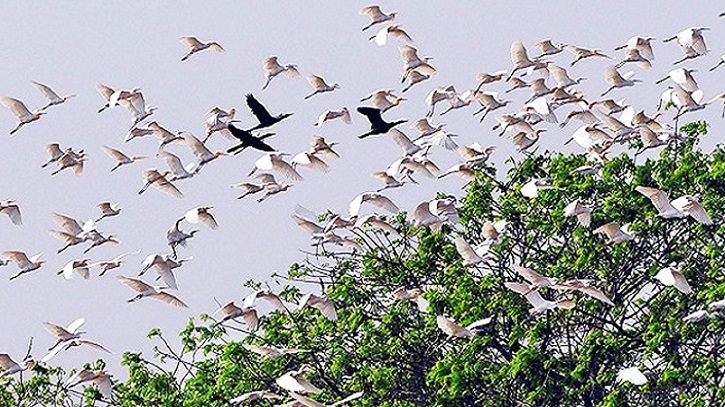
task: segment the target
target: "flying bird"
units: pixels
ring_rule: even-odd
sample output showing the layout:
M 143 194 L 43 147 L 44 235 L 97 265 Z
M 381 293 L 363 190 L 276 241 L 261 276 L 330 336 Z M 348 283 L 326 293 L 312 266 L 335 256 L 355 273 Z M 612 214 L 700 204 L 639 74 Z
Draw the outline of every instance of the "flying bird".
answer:
M 684 195 L 672 201 L 670 201 L 667 193 L 658 189 L 644 186 L 637 186 L 635 190 L 650 199 L 652 203 L 658 211 L 658 216 L 665 218 L 682 217 L 690 216 L 699 222 L 706 225 L 712 225 L 713 223 L 709 216 L 700 203 L 696 198 L 690 195 Z
M 8 216 L 11 222 L 15 225 L 22 225 L 22 218 L 19 205 L 14 201 L 9 200 L 5 201 L 0 201 L 0 213 Z
M 375 25 L 389 21 L 393 21 L 398 13 L 392 12 L 387 14 L 382 12 L 379 6 L 375 5 L 366 7 L 360 10 L 360 14 L 368 16 L 371 20 L 369 24 L 362 28 L 362 31 L 365 31 Z
M 289 77 L 298 77 L 300 74 L 295 64 L 289 64 L 282 66 L 279 62 L 277 56 L 273 56 L 266 58 L 263 62 L 263 69 L 265 73 L 266 81 L 262 88 L 263 91 L 268 87 L 272 79 L 282 73 Z
M 121 282 L 138 293 L 136 296 L 128 300 L 128 302 L 134 302 L 145 297 L 153 298 L 171 305 L 178 307 L 189 308 L 186 304 L 174 295 L 162 291 L 160 291 L 167 287 L 154 287 L 140 280 L 123 276 L 117 276 L 117 279 Z
M 463 338 L 473 336 L 476 329 L 488 325 L 492 320 L 491 316 L 474 322 L 464 327 L 461 326 L 449 318 L 443 315 L 437 315 L 436 320 L 438 328 L 448 335 L 449 338 Z
M 0 99 L 0 103 L 11 111 L 11 112 L 16 118 L 16 127 L 10 131 L 10 135 L 14 134 L 24 125 L 40 119 L 45 113 L 40 110 L 31 112 L 22 101 L 8 96 L 2 96 Z
M 36 270 L 41 267 L 45 260 L 40 260 L 41 253 L 30 258 L 23 252 L 19 251 L 5 251 L 0 253 L 0 257 L 12 261 L 17 265 L 19 269 L 18 273 L 9 279 L 13 280 L 26 273 Z
M 606 243 L 611 244 L 618 243 L 627 241 L 635 239 L 636 232 L 629 230 L 629 225 L 621 226 L 616 222 L 611 222 L 601 226 L 593 231 L 593 233 L 598 234 L 602 234 L 606 235 L 608 239 Z
M 183 219 L 192 224 L 204 223 L 208 227 L 212 229 L 218 229 L 218 224 L 214 217 L 208 210 L 214 208 L 211 206 L 200 206 L 195 208 L 188 210 L 184 215 Z
M 382 119 L 381 112 L 379 109 L 368 107 L 358 107 L 357 111 L 365 116 L 371 124 L 371 130 L 357 137 L 361 139 L 372 135 L 385 134 L 391 129 L 399 124 L 407 122 L 407 120 L 400 120 L 392 122 L 387 122 Z
M 156 169 L 146 169 L 143 173 L 143 177 L 145 182 L 144 186 L 137 192 L 140 195 L 147 190 L 149 186 L 153 186 L 159 190 L 175 197 L 182 198 L 183 196 L 182 192 L 166 178 L 172 171 L 164 171 L 160 172 Z
M 284 113 L 274 116 L 272 116 L 262 104 L 250 93 L 246 95 L 246 103 L 259 122 L 259 124 L 247 131 L 251 131 L 272 126 L 282 120 L 292 115 L 292 113 Z
M 284 153 L 267 153 L 255 161 L 255 167 L 249 174 L 251 177 L 257 170 L 270 171 L 274 170 L 281 173 L 292 180 L 299 181 L 303 180 L 303 178 L 290 163 L 284 161 L 283 157 L 290 154 Z
M 341 118 L 342 121 L 347 124 L 351 124 L 352 122 L 351 116 L 349 111 L 347 107 L 343 107 L 342 109 L 338 110 L 327 110 L 320 115 L 317 122 L 315 124 L 316 128 L 320 128 L 324 122 L 325 122 Z
M 592 49 L 588 49 L 572 45 L 569 45 L 565 48 L 576 57 L 574 61 L 570 63 L 572 67 L 578 62 L 584 59 L 591 58 L 604 58 L 611 59 L 611 57 L 605 54 L 598 50 Z
M 116 161 L 116 165 L 112 167 L 110 171 L 112 172 L 120 167 L 120 166 L 130 164 L 140 160 L 146 159 L 148 157 L 140 156 L 136 156 L 130 157 L 125 154 L 119 150 L 103 145 L 102 147 L 106 153 L 108 155 Z
M 93 222 L 98 222 L 103 219 L 110 217 L 119 215 L 122 209 L 120 208 L 119 204 L 113 204 L 110 202 L 102 202 L 96 206 L 101 212 L 102 216 Z
M 252 135 L 251 132 L 236 127 L 230 123 L 227 127 L 234 138 L 240 141 L 240 143 L 227 149 L 227 153 L 237 154 L 250 147 L 257 150 L 262 151 L 271 152 L 276 151 L 273 147 L 264 142 L 263 140 L 274 135 L 276 133 L 267 133 L 263 135 L 257 136 Z
M 319 296 L 313 293 L 307 293 L 300 298 L 298 305 L 298 310 L 301 310 L 308 306 L 318 309 L 324 317 L 333 322 L 337 320 L 337 314 L 335 304 L 325 296 Z
M 223 52 L 224 48 L 220 44 L 216 42 L 211 42 L 205 43 L 200 41 L 195 37 L 190 36 L 186 37 L 181 37 L 180 39 L 181 43 L 189 48 L 189 52 L 180 59 L 185 62 L 191 55 L 209 48 L 213 49 L 218 52 Z
M 243 319 L 248 329 L 252 331 L 256 330 L 258 326 L 258 317 L 256 309 L 252 307 L 247 307 L 241 308 L 235 305 L 233 301 L 232 301 L 222 306 L 212 314 L 212 317 L 218 314 L 223 314 L 222 319 L 216 323 L 220 324 L 229 320 L 236 320 L 238 317 Z
M 659 270 L 657 274 L 653 277 L 666 286 L 673 286 L 679 291 L 686 295 L 694 293 L 692 289 L 683 275 L 680 270 L 673 267 L 666 267 Z
M 0 368 L 2 368 L 2 371 L 0 371 L 0 378 L 7 376 L 13 375 L 20 372 L 30 369 L 35 365 L 35 361 L 31 358 L 27 359 L 20 363 L 15 362 L 9 355 L 5 353 L 0 353 Z
M 605 80 L 610 86 L 607 90 L 603 92 L 600 96 L 604 96 L 614 89 L 633 86 L 637 83 L 643 82 L 638 79 L 630 79 L 634 74 L 633 70 L 624 74 L 620 74 L 614 66 L 611 66 L 605 69 Z
M 388 36 L 391 36 L 407 42 L 413 42 L 412 38 L 408 34 L 407 32 L 402 29 L 400 25 L 392 24 L 385 27 L 381 28 L 376 35 L 370 37 L 369 40 L 374 41 L 378 46 L 382 46 L 386 45 Z
M 32 80 L 32 82 L 38 89 L 44 95 L 49 102 L 39 110 L 42 111 L 46 110 L 48 107 L 61 104 L 73 97 L 78 96 L 74 94 L 65 95 L 61 97 L 48 86 L 38 82 Z
M 316 75 L 310 74 L 308 77 L 308 81 L 312 87 L 314 91 L 303 98 L 306 100 L 317 94 L 321 93 L 330 92 L 340 88 L 340 84 L 335 83 L 332 85 L 327 84 L 323 78 Z

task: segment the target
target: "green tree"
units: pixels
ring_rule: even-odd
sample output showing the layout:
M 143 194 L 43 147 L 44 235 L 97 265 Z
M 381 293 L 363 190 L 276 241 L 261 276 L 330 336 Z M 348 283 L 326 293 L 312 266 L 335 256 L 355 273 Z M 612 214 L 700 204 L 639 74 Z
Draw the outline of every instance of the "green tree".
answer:
M 114 384 L 114 398 L 106 400 L 92 388 L 65 389 L 63 371 L 39 364 L 29 376 L 2 378 L 0 396 L 1 405 L 225 406 L 242 393 L 261 389 L 284 393 L 274 380 L 287 372 L 307 366 L 310 381 L 324 391 L 313 398 L 330 403 L 362 390 L 365 394 L 353 404 L 361 406 L 708 406 L 725 404 L 723 349 L 723 320 L 715 313 L 700 321 L 684 321 L 685 317 L 725 297 L 725 278 L 721 270 L 725 233 L 721 208 L 725 208 L 725 150 L 719 147 L 708 153 L 698 148 L 698 142 L 706 133 L 705 123 L 692 123 L 682 128 L 686 138 L 666 145 L 657 158 L 636 163 L 626 153 L 593 165 L 590 172 L 576 171 L 588 163 L 585 155 L 547 152 L 513 161 L 504 179 L 497 178 L 495 167 L 483 165 L 459 203 L 460 226 L 450 222 L 437 231 L 415 226 L 401 213 L 393 221 L 397 234 L 371 227 L 355 231 L 360 249 L 343 251 L 323 244 L 303 262 L 290 266 L 280 298 L 294 305 L 313 283 L 335 303 L 338 320 L 332 321 L 313 308 L 265 311 L 258 328 L 239 340 L 230 339 L 232 331 L 246 331 L 244 325 L 231 322 L 219 323 L 204 314 L 180 333 L 182 349 L 174 349 L 159 330 L 148 335 L 158 345 L 152 358 L 127 352 L 123 361 L 130 378 Z M 575 299 L 575 307 L 531 314 L 531 305 L 523 295 L 506 288 L 505 282 L 526 282 L 511 266 L 518 264 L 560 281 L 586 280 L 614 302 L 613 306 L 582 293 L 543 287 L 536 289 L 545 299 Z M 701 224 L 690 217 L 662 219 L 648 198 L 634 189 L 644 185 L 666 191 L 672 199 L 686 194 L 698 197 L 715 224 Z M 467 267 L 452 241 L 457 235 L 474 245 L 486 243 L 490 246 L 486 261 Z M 438 315 L 450 316 L 462 325 L 491 318 L 470 337 L 450 337 L 437 326 Z M 665 266 L 679 269 L 695 292 L 687 295 L 652 279 Z M 635 239 L 613 244 L 593 230 L 610 222 L 631 224 Z M 589 228 L 564 215 L 566 205 L 577 198 L 594 205 Z M 244 347 L 249 344 L 307 350 L 274 358 L 264 358 Z M 636 366 L 648 379 L 641 387 L 617 380 L 619 370 Z M 422 289 L 423 307 L 409 300 L 395 301 L 390 294 L 400 287 Z M 537 198 L 524 198 L 519 189 L 533 178 L 545 179 L 552 188 L 540 190 Z M 507 220 L 507 229 L 492 241 L 491 222 Z M 281 400 L 263 400 L 260 406 L 280 404 Z

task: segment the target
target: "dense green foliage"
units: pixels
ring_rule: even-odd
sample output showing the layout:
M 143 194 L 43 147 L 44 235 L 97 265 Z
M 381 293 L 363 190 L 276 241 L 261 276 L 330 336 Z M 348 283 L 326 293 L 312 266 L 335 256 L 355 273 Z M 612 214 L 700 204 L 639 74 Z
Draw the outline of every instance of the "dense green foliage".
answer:
M 707 130 L 704 124 L 693 123 L 684 128 L 688 138 L 664 148 L 658 158 L 636 163 L 624 153 L 598 165 L 601 174 L 582 175 L 572 171 L 588 163 L 585 155 L 550 153 L 528 156 L 512 164 L 503 181 L 497 179 L 494 167 L 482 167 L 459 204 L 461 226 L 444 227 L 442 233 L 411 225 L 401 213 L 394 222 L 398 235 L 371 229 L 355 232 L 364 250 L 344 252 L 328 247 L 289 269 L 288 284 L 279 297 L 293 305 L 301 297 L 300 282 L 319 284 L 336 306 L 339 319 L 333 323 L 312 308 L 271 311 L 260 306 L 260 328 L 243 336 L 244 325 L 231 322 L 219 324 L 204 315 L 180 333 L 183 349 L 174 349 L 158 330 L 148 336 L 159 345 L 153 357 L 128 353 L 123 360 L 130 379 L 114 383 L 113 399 L 105 400 L 92 388 L 64 389 L 64 372 L 39 363 L 31 373 L 0 379 L 0 405 L 224 406 L 243 392 L 266 389 L 283 394 L 274 379 L 305 364 L 311 368 L 310 381 L 325 392 L 312 398 L 332 402 L 358 391 L 365 391 L 355 406 L 612 406 L 635 405 L 668 406 L 708 406 L 725 404 L 723 320 L 717 316 L 697 322 L 683 322 L 685 316 L 725 297 L 724 253 L 725 233 L 721 208 L 725 208 L 725 150 L 718 148 L 706 154 L 696 146 Z M 548 288 L 539 288 L 544 298 L 576 298 L 576 308 L 529 315 L 530 305 L 523 296 L 505 288 L 503 282 L 524 280 L 510 267 L 516 263 L 560 280 L 589 279 L 616 304 L 611 306 L 579 293 L 564 293 Z M 698 195 L 715 225 L 703 225 L 690 218 L 662 219 L 648 199 L 633 188 L 642 185 L 667 190 L 672 200 L 684 194 Z M 495 258 L 474 266 L 465 266 L 452 241 L 458 233 L 472 244 L 483 243 L 486 221 L 508 220 L 508 230 L 490 247 Z M 492 321 L 469 338 L 450 338 L 437 327 L 436 316 L 444 313 L 464 325 L 489 316 Z M 689 296 L 653 281 L 653 275 L 666 266 L 678 266 L 695 292 Z M 592 230 L 613 220 L 638 232 L 633 241 L 611 244 Z M 589 229 L 564 216 L 564 206 L 578 197 L 595 206 Z M 267 360 L 243 347 L 243 343 L 302 349 L 309 351 Z M 518 189 L 532 178 L 547 178 L 554 189 L 541 190 L 537 199 L 524 198 Z M 390 293 L 399 287 L 422 288 L 425 308 L 411 301 L 394 301 Z M 649 379 L 642 387 L 616 380 L 618 371 L 636 365 Z M 655 284 L 651 296 L 640 293 L 647 284 Z M 278 404 L 278 400 L 255 402 L 262 406 Z

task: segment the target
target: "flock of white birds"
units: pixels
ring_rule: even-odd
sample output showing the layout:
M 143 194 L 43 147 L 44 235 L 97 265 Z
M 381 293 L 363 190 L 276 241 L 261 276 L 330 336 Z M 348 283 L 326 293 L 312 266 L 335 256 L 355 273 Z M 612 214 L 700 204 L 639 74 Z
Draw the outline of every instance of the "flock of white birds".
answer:
M 290 189 L 305 189 L 304 178 L 329 171 L 336 159 L 345 160 L 336 145 L 370 142 L 357 140 L 345 127 L 354 121 L 370 123 L 369 131 L 357 137 L 379 136 L 392 139 L 400 149 L 400 156 L 387 166 L 371 173 L 382 182 L 372 191 L 362 192 L 350 201 L 348 213 L 329 217 L 326 223 L 320 223 L 315 214 L 299 205 L 291 216 L 300 227 L 311 234 L 312 244 L 363 251 L 354 229 L 375 228 L 396 234 L 389 215 L 402 210 L 387 194 L 392 189 L 413 189 L 425 178 L 461 177 L 464 183 L 473 179 L 475 169 L 508 143 L 521 155 L 536 154 L 543 141 L 556 131 L 568 134 L 559 145 L 574 141 L 589 158 L 591 164 L 579 170 L 595 176 L 609 153 L 623 150 L 630 140 L 640 138 L 643 147 L 636 155 L 680 139 L 676 124 L 698 119 L 698 111 L 720 109 L 725 117 L 725 92 L 708 98 L 698 84 L 700 75 L 722 75 L 725 54 L 718 58 L 707 48 L 707 36 L 721 31 L 704 27 L 674 27 L 671 37 L 660 39 L 638 35 L 622 37 L 621 45 L 609 51 L 565 43 L 554 37 L 532 45 L 513 40 L 510 49 L 511 61 L 498 61 L 500 70 L 481 74 L 461 92 L 454 86 L 436 84 L 436 59 L 427 56 L 414 45 L 415 32 L 399 24 L 398 14 L 371 5 L 360 12 L 369 18 L 360 40 L 382 47 L 398 46 L 403 69 L 395 74 L 402 88 L 376 90 L 345 106 L 333 105 L 313 119 L 279 111 L 272 103 L 263 103 L 268 87 L 285 87 L 300 74 L 301 68 L 282 57 L 272 56 L 263 61 L 260 88 L 247 95 L 246 103 L 258 123 L 244 130 L 244 108 L 209 107 L 203 137 L 166 127 L 154 119 L 157 108 L 146 103 L 154 97 L 138 88 L 124 89 L 98 83 L 98 114 L 125 109 L 130 115 L 130 126 L 125 136 L 76 149 L 59 142 L 46 145 L 47 161 L 37 163 L 38 171 L 49 171 L 48 176 L 62 178 L 69 171 L 82 178 L 88 159 L 103 161 L 96 152 L 102 150 L 109 156 L 107 172 L 135 171 L 140 173 L 139 185 L 117 185 L 144 194 L 149 187 L 179 199 L 198 182 L 214 183 L 216 160 L 243 160 L 256 155 L 249 180 L 232 186 L 242 191 L 239 200 L 258 193 L 260 203 Z M 76 252 L 56 273 L 67 279 L 86 279 L 123 269 L 115 278 L 135 294 L 128 302 L 150 298 L 178 307 L 187 307 L 176 276 L 188 261 L 204 261 L 205 255 L 185 246 L 198 234 L 212 234 L 219 226 L 214 214 L 216 202 L 227 197 L 209 197 L 209 203 L 178 211 L 171 198 L 157 196 L 154 205 L 168 205 L 174 220 L 165 234 L 169 251 L 146 253 L 110 233 L 113 218 L 124 218 L 124 206 L 109 200 L 98 203 L 98 214 L 87 222 L 65 213 L 47 213 L 58 227 L 47 232 L 59 241 L 57 253 L 34 254 L 33 247 L 17 249 L 3 239 L 0 265 L 12 272 L 10 280 L 32 278 L 46 270 L 59 254 Z M 506 287 L 522 295 L 532 306 L 532 314 L 576 306 L 570 299 L 548 300 L 541 295 L 543 286 L 562 291 L 579 291 L 611 306 L 612 301 L 588 280 L 561 282 L 520 265 L 510 265 L 526 282 L 506 282 Z M 80 317 L 66 327 L 47 322 L 43 323 L 56 342 L 39 356 L 36 348 L 20 363 L 5 353 L 0 354 L 2 376 L 19 373 L 36 363 L 50 363 L 56 355 L 84 345 L 103 353 L 109 350 L 79 330 L 86 320 Z M 62 96 L 54 91 L 55 84 L 34 83 L 46 101 L 37 109 L 17 97 L 1 96 L 0 102 L 16 120 L 10 134 L 17 138 L 26 137 L 36 122 L 62 113 L 65 106 L 76 102 L 73 94 Z M 649 198 L 663 218 L 690 217 L 705 225 L 713 222 L 694 194 L 673 199 L 655 186 L 638 186 L 636 190 Z M 241 318 L 250 332 L 258 328 L 258 300 L 267 300 L 277 309 L 289 309 L 269 287 L 246 296 L 240 306 L 229 300 L 213 314 L 221 324 Z M 307 149 L 290 157 L 275 148 L 275 125 L 283 120 L 294 121 L 299 128 L 323 130 L 331 126 L 340 134 L 334 142 L 314 133 Z M 444 223 L 457 230 L 456 199 L 429 199 L 407 209 L 412 225 L 440 230 Z M 506 229 L 506 221 L 486 224 L 485 241 L 475 245 L 454 234 L 450 235 L 467 266 L 487 261 L 489 248 Z M 642 70 L 662 68 L 659 110 L 647 114 L 643 107 L 627 104 L 627 93 L 649 85 L 637 78 Z M 463 145 L 441 120 L 460 114 L 453 111 L 466 111 L 479 117 L 486 142 Z M 305 368 L 282 375 L 276 383 L 294 399 L 286 405 L 322 406 L 304 395 L 322 391 L 304 379 Z M 194 37 L 182 37 L 184 65 L 226 50 L 220 43 Z M 13 235 L 12 227 L 23 228 L 25 202 L 0 196 L 0 214 L 7 215 L 8 223 L 0 224 L 3 235 Z M 307 292 L 293 308 L 305 313 L 310 306 L 332 321 L 337 319 L 335 304 L 321 292 Z M 68 387 L 93 382 L 108 399 L 112 396 L 109 373 L 81 369 L 67 380 Z M 438 327 L 450 337 L 468 337 L 491 320 L 485 318 L 464 328 L 442 314 L 437 316 Z M 343 87 L 311 72 L 306 76 L 311 88 L 303 99 L 320 98 Z M 592 232 L 605 235 L 610 245 L 634 239 L 636 234 L 613 220 Z M 585 204 L 586 197 L 577 197 L 566 207 L 565 216 L 575 216 L 582 227 L 588 227 L 596 203 Z M 654 278 L 688 295 L 693 291 L 677 268 L 665 267 Z M 423 102 L 413 95 L 417 88 L 426 88 L 425 112 L 408 123 L 395 112 L 401 105 Z M 578 76 L 576 70 L 594 60 L 607 61 L 602 78 Z M 551 187 L 545 179 L 533 179 L 520 189 L 524 199 L 536 199 L 539 189 Z M 725 299 L 687 317 L 692 323 L 714 315 L 725 307 Z M 299 349 L 248 347 L 265 358 L 303 351 Z M 124 149 L 154 137 L 159 145 L 145 149 L 143 157 L 125 153 Z M 418 300 L 420 288 L 402 287 L 390 294 L 397 300 Z M 675 61 L 655 61 L 655 54 L 665 47 L 677 47 L 682 54 Z M 646 379 L 636 367 L 620 371 L 620 378 L 641 385 Z M 234 402 L 283 397 L 265 390 L 241 396 Z M 434 163 L 434 154 L 454 156 L 457 163 L 445 169 Z M 141 272 L 135 277 L 126 257 L 143 256 Z M 109 259 L 94 256 L 100 247 L 122 249 Z M 583 93 L 579 85 L 600 81 L 599 91 Z M 357 392 L 334 406 L 362 396 Z

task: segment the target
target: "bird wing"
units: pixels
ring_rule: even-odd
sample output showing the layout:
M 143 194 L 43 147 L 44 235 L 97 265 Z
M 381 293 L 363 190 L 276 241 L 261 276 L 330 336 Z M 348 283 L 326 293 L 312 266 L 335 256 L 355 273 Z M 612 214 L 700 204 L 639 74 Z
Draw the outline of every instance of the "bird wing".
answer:
M 192 49 L 194 49 L 204 45 L 203 43 L 199 41 L 196 37 L 190 36 L 188 37 L 181 37 L 180 40 L 183 44 Z
M 691 294 L 693 291 L 690 286 L 686 279 L 679 270 L 672 270 L 671 274 L 672 274 L 674 286 L 681 292 L 685 294 Z
M 647 383 L 647 379 L 645 375 L 636 367 L 632 367 L 620 370 L 617 374 L 617 379 L 621 381 L 626 381 L 636 385 L 643 385 Z
M 102 147 L 107 154 L 111 157 L 120 162 L 132 161 L 131 160 L 127 155 L 126 155 L 122 152 L 116 149 L 103 145 Z
M 246 102 L 253 114 L 261 124 L 274 120 L 265 107 L 250 93 L 246 95 Z
M 401 210 L 387 197 L 381 194 L 375 193 L 371 193 L 369 197 L 366 200 L 366 202 L 384 209 L 392 213 L 396 213 Z
M 247 326 L 248 330 L 256 330 L 258 325 L 258 317 L 256 309 L 252 308 L 246 308 L 241 316 Z
M 605 69 L 605 80 L 611 85 L 615 86 L 623 83 L 626 80 L 620 74 L 615 67 L 610 66 Z
M 527 294 L 531 289 L 529 285 L 517 282 L 504 282 L 504 286 L 510 290 L 515 292 L 519 294 Z
M 691 43 L 688 45 L 699 55 L 705 55 L 708 51 L 705 43 L 704 38 L 701 33 L 693 33 Z
M 221 307 L 212 314 L 213 316 L 216 315 L 221 312 L 226 317 L 232 316 L 233 315 L 237 315 L 241 314 L 242 310 L 241 308 L 235 305 L 233 301 L 231 301 Z M 246 298 L 245 301 L 246 303 Z
M 688 214 L 700 223 L 712 226 L 713 222 L 705 210 L 701 203 L 691 196 L 686 195 L 671 202 L 672 206 L 679 210 Z
M 146 112 L 146 107 L 145 100 L 143 94 L 139 91 L 135 91 L 137 92 L 132 93 L 126 98 L 118 102 L 128 109 L 132 114 L 136 115 L 140 115 Z
M 436 318 L 436 323 L 439 328 L 449 336 L 458 336 L 458 334 L 463 332 L 464 328 L 459 325 L 452 320 L 448 318 L 443 315 L 438 315 Z
M 149 295 L 149 297 L 154 298 L 161 301 L 174 306 L 178 307 L 189 308 L 185 303 L 175 296 L 171 294 L 164 292 L 160 292 L 158 293 Z
M 318 402 L 314 400 L 299 394 L 293 391 L 290 391 L 289 395 L 296 400 L 295 405 L 300 405 L 300 407 L 330 407 Z
M 162 150 L 159 155 L 166 163 L 169 168 L 175 176 L 179 176 L 184 175 L 189 173 L 185 168 L 179 157 L 175 155 L 164 150 Z
M 641 186 L 637 186 L 635 190 L 650 199 L 653 204 L 660 214 L 670 212 L 675 212 L 679 211 L 670 203 L 667 193 L 658 189 L 649 187 Z
M 414 143 L 401 131 L 397 129 L 391 129 L 390 134 L 394 141 L 402 148 L 405 155 L 412 155 L 416 153 L 421 150 L 421 147 Z
M 53 213 L 53 218 L 56 223 L 70 234 L 76 236 L 77 236 L 83 233 L 83 230 L 78 221 L 74 219 L 64 215 L 56 213 Z
M 85 339 L 77 339 L 76 341 L 80 344 L 84 345 L 88 345 L 95 348 L 103 351 L 108 353 L 112 353 L 106 348 L 97 342 Z
M 199 218 L 202 223 L 208 227 L 212 229 L 218 229 L 218 224 L 216 220 L 211 213 L 207 212 L 206 212 L 202 214 L 201 214 Z
M 20 367 L 16 362 L 12 360 L 8 354 L 2 353 L 4 354 L 0 354 L 0 367 L 7 371 L 12 370 L 19 369 Z
M 303 178 L 290 164 L 280 158 L 274 158 L 270 156 L 271 160 L 271 168 L 281 173 L 287 177 L 296 181 L 301 181 Z
M 318 309 L 328 320 L 333 321 L 337 321 L 337 315 L 335 306 L 333 302 L 329 299 L 325 299 L 315 303 L 310 306 Z
M 483 260 L 474 250 L 471 246 L 464 238 L 459 236 L 454 241 L 456 249 L 465 261 L 464 260 L 464 265 L 468 264 L 473 265 L 483 261 Z
M 329 166 L 323 161 L 312 154 L 307 152 L 301 152 L 293 157 L 290 162 L 292 164 L 299 165 L 320 171 L 325 172 L 329 171 Z
M 46 363 L 55 356 L 62 351 L 68 349 L 69 345 L 67 342 L 63 342 L 59 343 L 50 350 L 49 353 L 42 357 L 41 362 Z
M 186 143 L 197 157 L 204 157 L 208 156 L 213 155 L 211 151 L 206 147 L 202 141 L 195 137 L 192 133 L 188 132 L 184 132 L 183 137 Z
M 161 267 L 158 263 L 156 269 L 159 276 L 162 280 L 167 288 L 174 289 L 178 289 L 177 281 L 174 274 L 170 267 Z
M 20 121 L 24 121 L 29 119 L 33 117 L 33 113 L 27 108 L 23 102 L 17 99 L 10 97 L 4 96 L 0 98 L 0 103 L 11 111 L 16 117 Z
M 413 40 L 408 34 L 408 33 L 398 26 L 393 26 L 388 30 L 388 34 L 399 39 L 404 40 L 409 42 L 413 42 Z
M 532 284 L 536 284 L 545 278 L 536 272 L 532 269 L 524 267 L 517 265 L 510 266 L 518 273 L 528 281 Z
M 320 91 L 326 89 L 328 86 L 322 77 L 320 77 L 312 74 L 308 76 L 308 81 L 310 84 L 316 91 Z
M 20 210 L 18 206 L 19 205 L 11 204 L 4 207 L 0 206 L 0 213 L 5 213 L 10 219 L 13 224 L 18 225 L 22 225 L 22 218 Z
M 613 306 L 615 305 L 612 300 L 607 297 L 602 291 L 590 285 L 589 285 L 576 289 L 582 292 L 589 296 L 609 305 Z
M 49 87 L 48 86 L 38 82 L 34 81 L 31 82 L 44 94 L 44 96 L 51 102 L 59 102 L 64 100 L 55 92 Z
M 610 239 L 614 236 L 622 232 L 620 226 L 615 222 L 611 222 L 601 226 L 593 231 L 593 233 L 602 233 L 606 235 Z
M 274 381 L 282 388 L 291 392 L 311 392 L 301 384 L 296 377 L 293 376 L 294 371 L 285 373 Z
M 58 325 L 52 324 L 53 323 L 44 322 L 43 324 L 46 330 L 54 336 L 58 338 L 61 338 L 66 337 L 72 335 L 72 332 L 70 332 L 65 328 Z
M 233 137 L 237 138 L 239 140 L 243 143 L 247 143 L 247 144 L 254 138 L 249 131 L 244 130 L 236 127 L 231 124 L 228 124 L 227 127 L 231 133 Z
M 384 125 L 385 123 L 381 116 L 381 112 L 380 109 L 369 107 L 357 107 L 357 111 L 367 117 L 368 120 L 371 124 L 372 128 L 378 127 Z
M 400 45 L 399 49 L 401 57 L 406 64 L 412 61 L 416 61 L 420 59 L 417 54 L 417 49 L 409 45 Z
M 369 16 L 372 20 L 376 20 L 381 19 L 386 17 L 386 15 L 380 10 L 379 6 L 373 5 L 375 6 L 369 6 L 364 8 L 360 10 L 360 14 Z
M 382 46 L 386 45 L 387 41 L 387 36 L 389 32 L 388 29 L 390 27 L 385 27 L 381 28 L 374 37 L 371 37 L 378 46 Z
M 277 56 L 273 56 L 266 58 L 263 62 L 263 69 L 264 69 L 266 73 L 274 73 L 278 71 L 283 69 L 283 67 L 279 64 Z
M 257 297 L 264 300 L 269 302 L 276 308 L 282 310 L 286 309 L 286 308 L 279 297 L 279 296 L 270 291 L 262 291 Z
M 115 93 L 114 89 L 102 84 L 96 84 L 96 88 L 97 90 L 106 101 L 109 101 L 111 96 Z
M 349 207 L 349 212 L 351 216 L 357 216 L 361 207 L 361 206 L 364 201 L 366 193 L 362 193 L 357 196 L 350 202 Z
M 512 62 L 515 67 L 524 66 L 531 63 L 526 50 L 523 44 L 519 40 L 512 43 L 510 51 L 511 59 Z
M 122 283 L 126 285 L 139 293 L 154 289 L 150 285 L 138 279 L 130 278 L 123 276 L 117 276 L 117 279 Z
M 59 144 L 57 143 L 54 143 L 46 145 L 45 149 L 49 156 L 52 158 L 56 159 L 61 157 L 64 153 L 60 148 Z
M 163 176 L 162 176 L 154 182 L 153 186 L 161 191 L 176 197 L 179 198 L 183 197 L 183 193 L 173 184 L 169 181 Z

